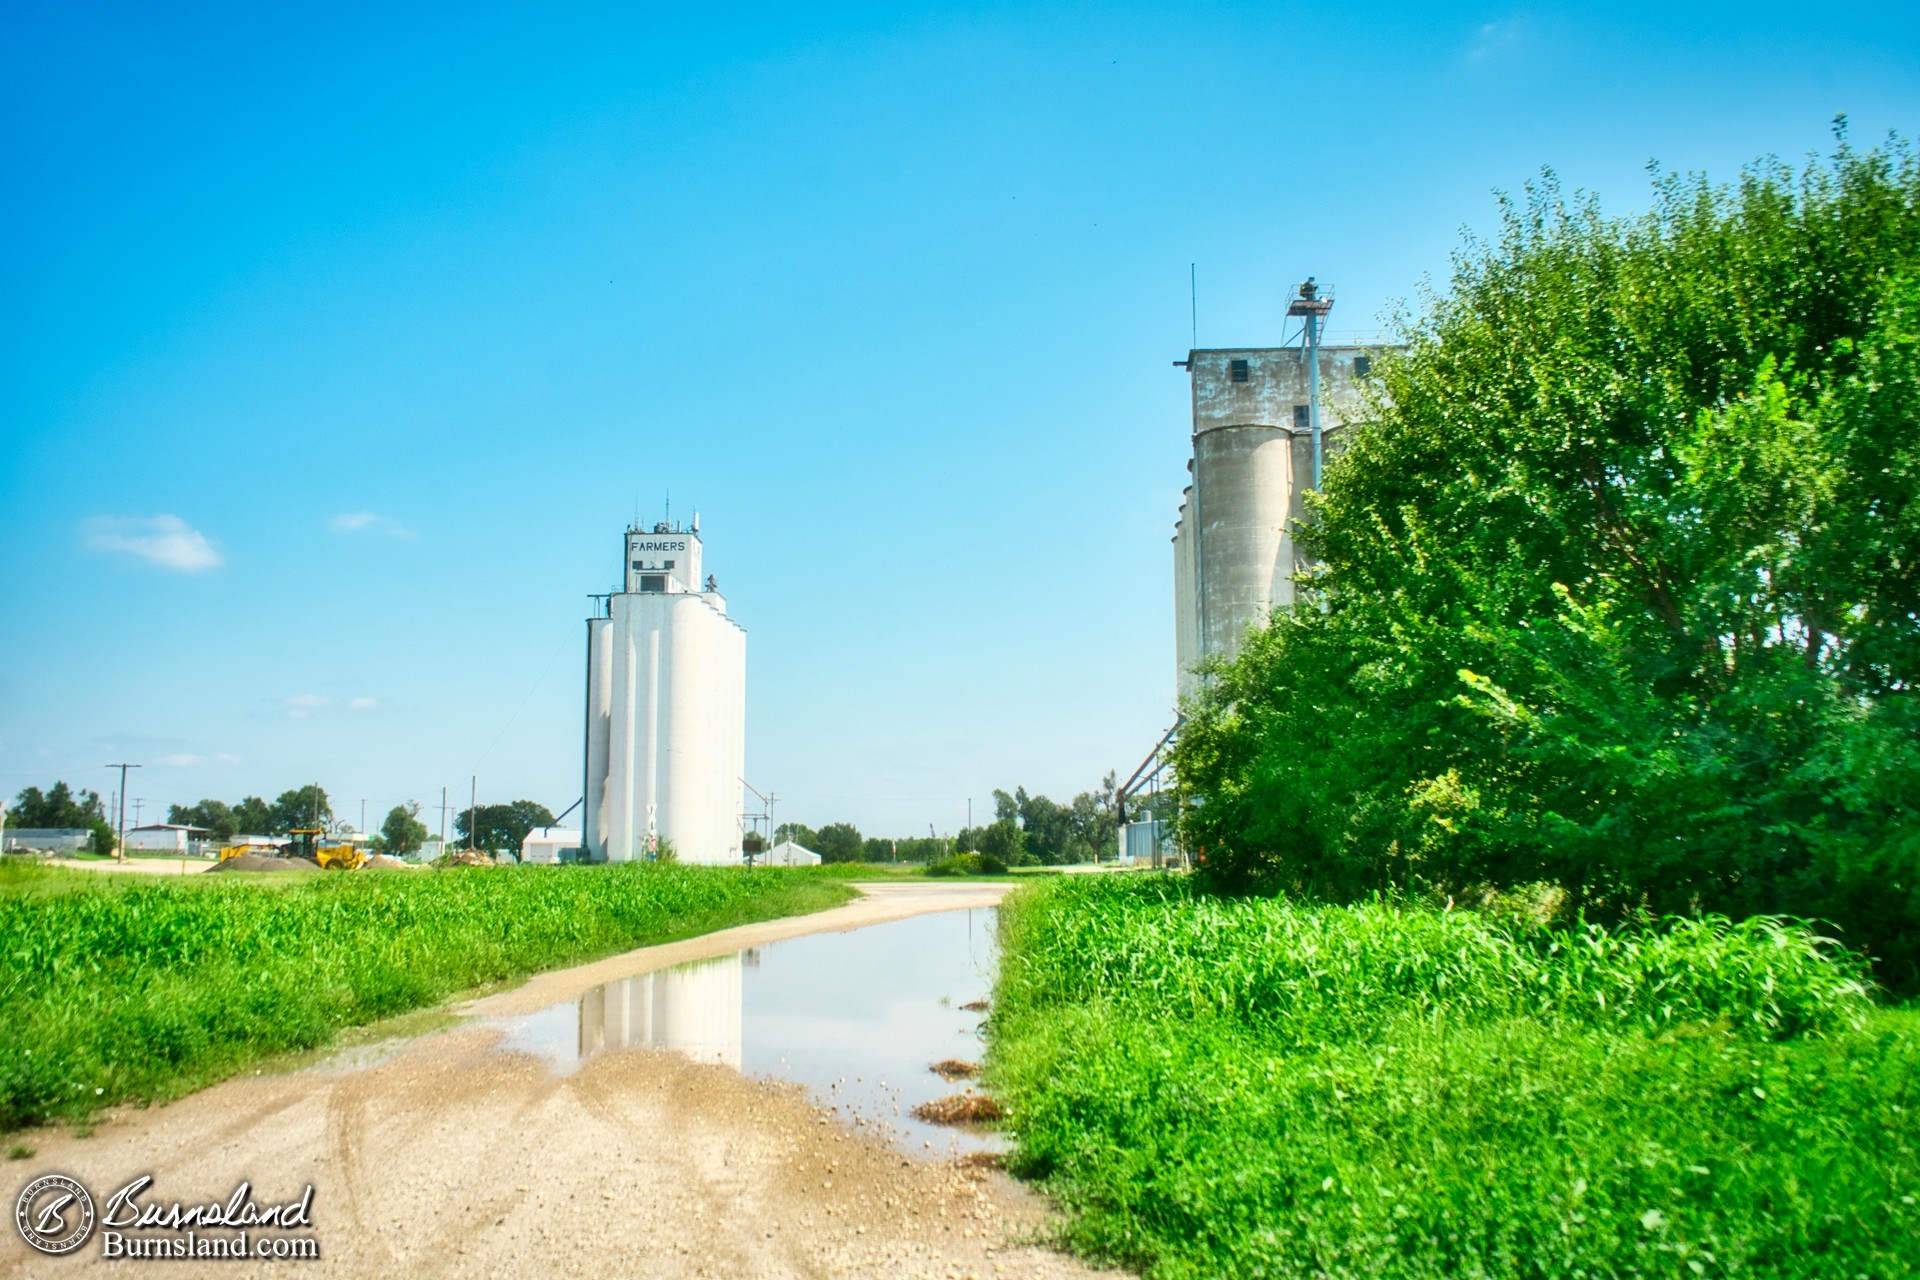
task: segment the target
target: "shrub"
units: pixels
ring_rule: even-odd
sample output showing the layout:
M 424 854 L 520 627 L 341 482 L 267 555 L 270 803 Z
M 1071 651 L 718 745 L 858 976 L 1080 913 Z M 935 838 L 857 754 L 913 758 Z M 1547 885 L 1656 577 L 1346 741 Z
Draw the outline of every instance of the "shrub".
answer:
M 1008 866 L 992 854 L 980 852 L 962 852 L 929 864 L 927 868 L 928 876 L 944 877 L 976 875 L 1001 875 L 1007 872 Z

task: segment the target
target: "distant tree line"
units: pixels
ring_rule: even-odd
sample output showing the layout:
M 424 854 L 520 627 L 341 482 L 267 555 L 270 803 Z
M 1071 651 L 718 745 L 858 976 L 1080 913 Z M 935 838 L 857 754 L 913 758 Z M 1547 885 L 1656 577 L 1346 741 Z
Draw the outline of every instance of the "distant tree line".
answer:
M 852 823 L 835 822 L 816 829 L 797 822 L 780 823 L 774 841 L 790 840 L 821 855 L 822 862 L 935 862 L 957 853 L 981 853 L 1010 866 L 1078 864 L 1112 856 L 1116 840 L 1115 776 L 1109 773 L 1094 791 L 1082 792 L 1065 805 L 1019 787 L 1012 793 L 994 790 L 995 817 L 991 823 L 963 829 L 955 837 L 865 837 Z M 755 853 L 762 842 L 750 836 Z
M 192 805 L 170 805 L 168 822 L 207 829 L 217 840 L 229 841 L 242 834 L 281 836 L 299 828 L 333 829 L 336 817 L 326 790 L 315 783 L 284 792 L 272 803 L 253 795 L 232 804 L 209 798 Z M 463 844 L 491 851 L 507 851 L 517 855 L 526 836 L 534 827 L 553 826 L 555 819 L 549 808 L 527 799 L 509 803 L 479 806 L 477 810 L 461 810 L 454 819 L 455 834 Z M 419 819 L 419 804 L 411 802 L 391 808 L 371 842 L 376 851 L 404 857 L 420 850 L 431 833 Z
M 248 796 L 232 805 L 216 799 L 204 799 L 192 805 L 169 805 L 168 823 L 206 829 L 218 840 L 229 841 L 241 834 L 280 836 L 296 829 L 331 826 L 334 816 L 327 793 L 317 783 L 284 792 L 271 804 L 258 796 Z
M 76 794 L 65 781 L 58 781 L 44 794 L 39 788 L 30 786 L 22 790 L 8 810 L 6 822 L 7 829 L 84 829 L 90 831 L 92 852 L 110 854 L 114 850 L 115 834 L 97 791 L 82 789 Z

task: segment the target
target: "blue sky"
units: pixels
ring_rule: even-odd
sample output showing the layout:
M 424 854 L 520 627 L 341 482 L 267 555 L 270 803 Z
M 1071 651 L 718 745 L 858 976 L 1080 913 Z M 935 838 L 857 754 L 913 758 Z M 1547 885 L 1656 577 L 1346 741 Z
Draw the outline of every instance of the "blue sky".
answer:
M 954 828 L 999 785 L 1066 796 L 1136 762 L 1170 719 L 1173 682 L 1169 536 L 1187 453 L 1188 263 L 1196 264 L 1201 345 L 1274 343 L 1286 288 L 1309 272 L 1339 285 L 1334 332 L 1370 332 L 1513 189 L 1547 165 L 1623 212 L 1645 204 L 1647 161 L 1730 176 L 1747 159 L 1822 150 L 1841 110 L 1859 143 L 1920 126 L 1920 20 L 1910 6 L 1176 5 L 754 6 L 535 5 L 111 6 L 14 3 L 0 57 L 7 187 L 0 377 L 0 791 L 62 778 L 108 791 L 107 761 L 133 760 L 145 818 L 171 803 L 325 784 L 345 817 L 452 793 L 566 806 L 578 796 L 584 597 L 614 579 L 625 522 L 700 509 L 709 565 L 749 634 L 749 780 L 782 796 L 781 816 L 895 835 Z

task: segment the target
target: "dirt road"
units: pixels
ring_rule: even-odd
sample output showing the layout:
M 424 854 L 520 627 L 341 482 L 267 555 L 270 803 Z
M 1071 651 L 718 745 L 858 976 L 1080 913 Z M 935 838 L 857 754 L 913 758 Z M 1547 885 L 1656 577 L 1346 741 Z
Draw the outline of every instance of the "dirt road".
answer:
M 204 873 L 217 864 L 213 861 L 197 858 L 149 857 L 129 857 L 123 860 L 84 860 L 69 858 L 53 857 L 46 860 L 46 864 L 57 868 L 117 874 L 176 875 Z
M 907 1159 L 880 1137 L 846 1129 L 795 1087 L 748 1079 L 729 1069 L 642 1050 L 597 1055 L 571 1075 L 555 1075 L 542 1060 L 496 1051 L 497 1031 L 464 1025 L 412 1041 L 371 1067 L 241 1077 L 155 1110 L 116 1113 L 86 1139 L 55 1130 L 20 1136 L 36 1154 L 7 1164 L 6 1210 L 27 1180 L 49 1170 L 74 1174 L 101 1199 L 140 1173 L 155 1177 L 149 1203 L 224 1201 L 244 1177 L 261 1203 L 294 1197 L 310 1182 L 320 1261 L 102 1261 L 99 1237 L 68 1259 L 37 1256 L 10 1227 L 0 1248 L 0 1275 L 46 1277 L 71 1274 L 368 1276 L 637 1277 L 1076 1277 L 1092 1272 L 1029 1241 L 1044 1227 L 1044 1207 L 1005 1176 L 937 1160 Z M 1003 885 L 873 885 L 868 896 L 830 912 L 736 929 L 552 974 L 468 1007 L 477 1014 L 517 1013 L 565 1000 L 610 979 L 783 938 L 997 901 Z

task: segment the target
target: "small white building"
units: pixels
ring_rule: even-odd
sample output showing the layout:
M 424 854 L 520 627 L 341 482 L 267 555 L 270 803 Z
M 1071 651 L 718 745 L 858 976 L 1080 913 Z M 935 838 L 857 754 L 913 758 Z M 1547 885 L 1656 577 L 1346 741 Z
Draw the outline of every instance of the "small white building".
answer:
M 8 852 L 77 852 L 87 849 L 92 839 L 92 832 L 85 828 L 38 829 L 8 826 L 0 834 L 0 841 Z
M 192 842 L 208 833 L 205 829 L 175 824 L 146 824 L 128 830 L 125 835 L 125 850 L 155 851 L 186 855 Z
M 821 855 L 805 848 L 789 839 L 771 847 L 758 861 L 767 866 L 816 866 L 822 863 Z
M 577 851 L 582 845 L 582 831 L 558 827 L 538 827 L 531 830 L 523 841 L 519 860 L 524 864 L 552 865 L 560 862 L 563 851 Z

